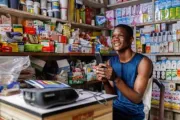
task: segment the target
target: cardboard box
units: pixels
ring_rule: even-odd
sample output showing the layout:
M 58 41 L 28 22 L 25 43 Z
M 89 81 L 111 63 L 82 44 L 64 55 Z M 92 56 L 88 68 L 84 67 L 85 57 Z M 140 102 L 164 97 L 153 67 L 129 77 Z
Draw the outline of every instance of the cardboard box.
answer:
M 64 59 L 60 60 L 57 60 L 58 70 L 58 75 L 62 70 L 66 72 L 70 72 L 70 66 L 67 60 L 68 59 Z
M 31 63 L 32 67 L 37 69 L 38 70 L 42 72 L 44 67 L 46 63 L 46 62 L 40 59 L 39 59 L 32 57 L 31 58 Z

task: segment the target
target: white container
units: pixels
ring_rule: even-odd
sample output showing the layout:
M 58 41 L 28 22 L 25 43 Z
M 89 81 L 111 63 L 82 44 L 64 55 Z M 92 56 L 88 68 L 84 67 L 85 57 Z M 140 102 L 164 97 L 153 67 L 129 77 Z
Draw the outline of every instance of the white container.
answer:
M 61 9 L 61 19 L 63 20 L 67 20 L 67 9 Z
M 62 43 L 55 43 L 55 52 L 58 53 L 63 53 L 64 51 L 64 44 Z
M 34 4 L 34 2 L 32 1 L 26 1 L 26 6 L 33 6 Z
M 63 8 L 68 8 L 68 0 L 59 0 L 60 4 L 60 7 Z
M 34 2 L 34 13 L 38 15 L 40 14 L 40 3 L 38 2 Z
M 40 1 L 41 5 L 41 9 L 47 9 L 47 0 L 42 0 Z
M 116 0 L 109 0 L 109 4 L 111 5 L 116 3 Z
M 47 3 L 47 8 L 48 10 L 52 10 L 52 3 L 50 2 Z

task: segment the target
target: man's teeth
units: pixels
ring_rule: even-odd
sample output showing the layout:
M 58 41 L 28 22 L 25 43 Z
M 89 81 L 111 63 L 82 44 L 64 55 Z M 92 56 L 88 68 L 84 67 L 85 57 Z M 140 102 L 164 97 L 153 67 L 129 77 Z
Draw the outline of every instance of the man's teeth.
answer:
M 114 43 L 114 46 L 116 46 L 120 45 L 120 43 Z

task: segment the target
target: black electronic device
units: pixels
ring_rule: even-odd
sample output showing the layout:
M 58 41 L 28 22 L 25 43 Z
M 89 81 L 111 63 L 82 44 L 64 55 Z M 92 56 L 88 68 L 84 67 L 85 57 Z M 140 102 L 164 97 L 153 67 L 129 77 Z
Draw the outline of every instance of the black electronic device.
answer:
M 96 58 L 97 64 L 103 63 L 102 57 L 100 53 L 99 52 L 95 52 L 95 56 Z
M 32 89 L 23 89 L 23 95 L 25 102 L 31 105 L 40 107 L 41 108 L 50 108 L 61 105 L 69 104 L 75 102 L 76 100 L 79 96 L 75 90 L 70 87 L 68 88 L 59 88 L 43 89 L 34 88 Z

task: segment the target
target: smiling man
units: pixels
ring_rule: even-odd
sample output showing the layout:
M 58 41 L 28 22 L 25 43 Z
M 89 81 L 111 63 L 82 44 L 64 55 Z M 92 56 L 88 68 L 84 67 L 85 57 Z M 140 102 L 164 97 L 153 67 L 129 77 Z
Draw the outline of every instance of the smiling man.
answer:
M 97 79 L 103 82 L 106 93 L 112 94 L 116 94 L 118 98 L 114 100 L 113 105 L 113 120 L 144 120 L 145 116 L 144 110 L 143 97 L 145 92 L 148 85 L 149 78 L 151 77 L 152 71 L 152 62 L 146 57 L 138 53 L 133 52 L 131 48 L 131 45 L 134 39 L 133 36 L 133 32 L 132 28 L 126 25 L 125 25 L 119 24 L 121 25 L 116 26 L 113 32 L 112 39 L 112 44 L 114 49 L 117 53 L 118 55 L 110 58 L 107 64 L 99 64 L 97 68 Z

